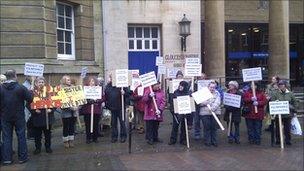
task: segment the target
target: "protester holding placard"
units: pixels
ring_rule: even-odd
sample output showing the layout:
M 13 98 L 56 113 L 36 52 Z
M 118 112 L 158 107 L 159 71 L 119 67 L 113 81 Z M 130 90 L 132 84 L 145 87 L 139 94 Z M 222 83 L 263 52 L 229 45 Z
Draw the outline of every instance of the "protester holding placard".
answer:
M 134 104 L 135 110 L 135 115 L 137 118 L 138 119 L 137 128 L 139 134 L 143 134 L 145 132 L 144 125 L 144 117 L 145 101 L 144 103 L 142 96 L 143 98 L 143 94 L 144 88 L 141 86 L 137 86 L 132 95 L 133 97 Z
M 55 119 L 54 114 L 55 108 L 51 108 L 47 109 L 47 108 L 32 109 L 28 106 L 29 109 L 31 113 L 31 118 L 33 126 L 33 131 L 35 142 L 35 148 L 34 155 L 40 154 L 41 150 L 41 147 L 42 131 L 44 135 L 45 145 L 45 149 L 47 153 L 52 153 L 51 144 L 51 129 Z M 44 77 L 36 77 L 34 86 L 35 85 L 33 90 L 34 98 L 34 102 L 35 100 L 36 99 L 50 99 L 53 94 L 53 89 L 51 86 L 47 86 Z M 48 116 L 48 123 L 46 123 L 46 116 Z M 47 129 L 47 124 L 49 124 L 48 128 L 50 129 Z M 45 113 L 47 112 L 48 114 Z
M 165 95 L 163 91 L 162 89 L 161 91 L 161 86 L 160 82 L 156 83 L 152 87 L 153 92 L 151 92 L 149 88 L 145 88 L 143 99 L 145 103 L 145 108 L 144 119 L 146 122 L 146 135 L 147 143 L 151 145 L 152 145 L 157 142 L 163 142 L 159 139 L 158 135 L 159 123 L 163 121 L 163 112 L 165 108 L 166 103 L 165 99 Z M 158 110 L 157 110 L 154 105 L 153 98 L 154 96 L 156 103 Z
M 295 110 L 297 106 L 297 101 L 293 93 L 287 89 L 287 82 L 284 80 L 280 80 L 278 83 L 279 91 L 275 92 L 271 98 L 271 101 L 287 101 L 289 102 L 290 114 L 286 115 L 281 115 L 283 124 L 284 126 L 284 131 L 285 141 L 286 145 L 291 145 L 291 137 L 290 133 L 291 121 L 292 116 L 294 116 Z M 277 145 L 280 144 L 279 125 L 279 121 L 277 115 L 275 119 L 276 127 L 276 143 Z
M 227 123 L 228 126 L 230 123 L 230 135 L 228 135 L 228 142 L 231 143 L 235 142 L 236 144 L 240 144 L 240 132 L 239 128 L 241 120 L 241 107 L 236 107 L 225 105 L 224 104 L 225 110 L 224 119 Z M 239 86 L 238 82 L 236 81 L 230 81 L 228 84 L 228 89 L 227 93 L 233 94 L 237 95 L 242 96 L 242 93 L 238 90 Z M 234 134 L 233 135 L 232 126 L 233 124 L 235 129 Z
M 187 145 L 186 138 L 185 118 L 185 117 L 189 118 L 191 114 L 192 113 L 186 114 L 182 114 L 176 113 L 173 111 L 170 112 L 173 113 L 174 113 L 172 129 L 170 138 L 170 142 L 167 144 L 171 145 L 175 144 L 177 140 L 178 130 L 180 124 L 180 144 L 185 145 Z M 181 81 L 177 90 L 174 91 L 172 101 L 170 101 L 170 105 L 174 106 L 173 99 L 175 99 L 179 96 L 184 96 L 191 95 L 192 92 L 188 89 L 190 88 L 188 83 L 185 81 Z
M 261 133 L 262 126 L 262 122 L 264 118 L 265 114 L 265 110 L 264 109 L 265 105 L 267 105 L 267 101 L 265 93 L 261 90 L 260 85 L 261 84 L 257 83 L 255 85 L 256 92 L 256 96 L 253 95 L 253 92 L 251 88 L 245 93 L 244 93 L 242 98 L 244 102 L 243 111 L 242 115 L 245 117 L 246 121 L 248 137 L 249 143 L 252 144 L 260 145 L 261 143 L 261 137 L 262 131 Z M 255 113 L 255 105 L 257 108 L 258 113 Z
M 77 118 L 76 112 L 77 108 L 73 107 L 70 107 L 66 108 L 60 108 L 59 110 L 61 114 L 63 126 L 63 137 L 64 147 L 67 148 L 71 147 L 72 149 L 74 146 L 73 140 L 74 141 L 75 128 L 76 116 Z M 66 87 L 71 87 L 72 85 L 71 81 L 71 77 L 67 75 L 64 75 L 61 80 L 60 82 L 61 82 L 60 88 L 62 89 Z
M 212 111 L 218 116 L 221 114 L 221 109 L 220 104 L 221 106 L 221 99 L 220 94 L 217 90 L 216 92 L 216 85 L 215 81 L 211 81 L 208 86 L 209 91 L 212 93 L 213 96 L 214 97 L 200 104 L 200 109 L 199 116 L 201 121 L 202 119 L 204 130 L 204 144 L 207 146 L 213 145 L 213 146 L 217 147 L 217 138 L 216 134 L 218 127 L 218 125 L 211 112 L 209 108 L 208 109 L 208 105 L 210 105 Z
M 86 143 L 89 144 L 93 141 L 93 142 L 98 143 L 99 122 L 101 117 L 102 111 L 101 112 L 102 107 L 103 99 L 97 99 L 95 100 L 91 99 L 87 99 L 87 104 L 80 106 L 79 113 L 84 116 L 85 127 L 86 135 Z M 86 76 L 83 82 L 84 86 L 91 86 L 91 87 L 95 86 L 99 86 L 99 82 L 96 77 L 92 76 Z M 93 133 L 90 132 L 91 124 L 91 107 L 93 104 Z M 102 97 L 102 92 L 101 95 Z

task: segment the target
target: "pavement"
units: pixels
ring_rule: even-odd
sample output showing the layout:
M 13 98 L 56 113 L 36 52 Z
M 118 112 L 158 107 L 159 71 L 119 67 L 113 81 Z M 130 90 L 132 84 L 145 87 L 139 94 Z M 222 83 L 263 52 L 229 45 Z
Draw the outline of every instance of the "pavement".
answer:
M 260 146 L 252 145 L 247 142 L 247 130 L 243 119 L 241 123 L 241 144 L 229 144 L 227 141 L 227 132 L 218 130 L 218 147 L 206 147 L 201 140 L 194 140 L 192 136 L 193 129 L 190 132 L 190 150 L 185 146 L 178 144 L 169 146 L 168 143 L 172 126 L 172 118 L 170 113 L 166 110 L 165 117 L 165 122 L 160 124 L 159 137 L 165 142 L 152 145 L 146 143 L 144 134 L 138 134 L 135 130 L 132 135 L 132 153 L 128 154 L 128 141 L 125 143 L 110 143 L 110 130 L 105 130 L 104 137 L 99 138 L 99 143 L 85 144 L 85 134 L 81 133 L 76 135 L 75 148 L 65 149 L 62 142 L 62 127 L 53 128 L 52 146 L 53 154 L 46 154 L 44 147 L 40 155 L 33 155 L 34 147 L 34 141 L 28 140 L 29 155 L 30 159 L 27 163 L 22 164 L 18 164 L 17 156 L 14 154 L 14 164 L 7 166 L 1 166 L 0 171 L 13 170 L 114 170 L 304 170 L 303 149 L 304 142 L 302 136 L 292 136 L 292 146 L 286 146 L 283 150 L 277 145 L 271 148 L 270 141 L 270 133 L 263 131 L 262 136 L 262 143 Z M 304 118 L 299 118 L 303 129 Z M 17 143 L 14 139 L 14 150 Z

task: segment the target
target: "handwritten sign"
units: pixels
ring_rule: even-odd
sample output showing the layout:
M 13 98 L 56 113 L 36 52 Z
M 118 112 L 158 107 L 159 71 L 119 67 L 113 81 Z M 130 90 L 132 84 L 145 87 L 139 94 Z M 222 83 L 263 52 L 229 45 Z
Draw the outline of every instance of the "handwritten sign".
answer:
M 40 109 L 53 108 L 57 108 L 61 107 L 61 99 L 59 98 L 57 98 L 57 89 L 50 86 L 44 86 L 43 88 L 43 92 L 39 93 L 41 94 L 34 93 L 34 96 L 33 101 L 30 105 L 31 109 Z
M 289 102 L 287 101 L 271 101 L 273 102 L 269 102 L 269 109 L 270 115 L 279 115 L 277 114 L 285 115 L 290 113 L 289 108 Z
M 204 87 L 208 87 L 209 83 L 213 80 L 197 80 L 197 86 L 198 90 L 200 90 Z
M 100 86 L 84 86 L 84 90 L 83 88 L 84 94 L 86 99 L 91 99 L 95 100 L 97 99 L 101 99 L 102 89 L 102 87 Z
M 78 107 L 76 106 L 82 105 L 87 103 L 87 101 L 83 91 L 82 86 L 78 85 L 78 86 L 65 87 L 61 90 L 58 93 L 58 94 L 62 100 L 62 104 L 61 108 Z
M 86 75 L 88 72 L 88 68 L 87 67 L 83 67 L 81 70 L 81 78 L 87 77 L 86 76 Z
M 207 87 L 203 87 L 202 89 L 197 91 L 193 93 L 192 92 L 192 96 L 197 104 L 199 104 L 208 100 L 212 98 L 213 98 L 213 96 L 209 89 Z
M 129 74 L 128 69 L 119 69 L 115 71 L 115 79 L 116 79 L 115 83 L 116 85 L 114 86 L 119 87 L 128 87 L 129 85 L 128 86 L 129 82 Z
M 43 76 L 44 69 L 44 65 L 43 64 L 29 63 L 25 63 L 24 70 L 24 75 L 31 76 Z
M 243 81 L 246 82 L 253 81 L 257 81 L 262 80 L 262 72 L 261 67 L 255 67 L 257 68 L 252 68 L 242 69 Z
M 161 64 L 162 65 L 158 65 L 158 74 L 166 74 L 166 71 L 167 69 L 165 65 Z
M 186 62 L 185 61 L 186 66 L 188 64 L 200 64 L 200 58 L 196 58 L 190 57 L 192 58 L 185 58 Z
M 239 95 L 228 93 L 224 93 L 223 104 L 228 106 L 237 107 L 235 108 L 240 108 L 241 104 L 241 96 Z
M 186 64 L 185 67 L 185 76 L 193 77 L 198 76 L 200 76 L 202 72 L 202 65 L 200 64 Z
M 155 65 L 157 66 L 162 65 L 164 60 L 163 57 L 159 56 L 157 56 L 156 59 Z
M 146 74 L 144 74 L 139 76 L 142 83 L 143 88 L 144 87 L 148 87 L 157 83 L 156 77 L 154 71 L 150 72 Z

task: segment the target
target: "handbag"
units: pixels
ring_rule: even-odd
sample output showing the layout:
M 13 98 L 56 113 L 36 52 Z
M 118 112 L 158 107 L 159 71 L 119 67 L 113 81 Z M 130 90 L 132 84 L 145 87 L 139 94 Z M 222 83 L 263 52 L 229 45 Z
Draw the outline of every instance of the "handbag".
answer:
M 295 135 L 302 135 L 302 133 L 301 126 L 297 117 L 295 116 L 294 116 L 291 121 L 291 133 Z

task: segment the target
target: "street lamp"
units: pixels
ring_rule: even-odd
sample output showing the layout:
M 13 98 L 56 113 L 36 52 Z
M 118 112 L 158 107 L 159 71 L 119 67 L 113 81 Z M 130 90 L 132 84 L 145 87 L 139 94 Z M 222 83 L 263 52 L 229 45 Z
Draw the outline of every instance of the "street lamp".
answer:
M 182 20 L 179 22 L 180 30 L 180 34 L 179 34 L 181 37 L 181 49 L 182 51 L 186 51 L 186 37 L 190 35 L 191 34 L 190 31 L 190 23 L 192 22 L 187 19 L 185 14 L 182 16 L 184 16 Z

